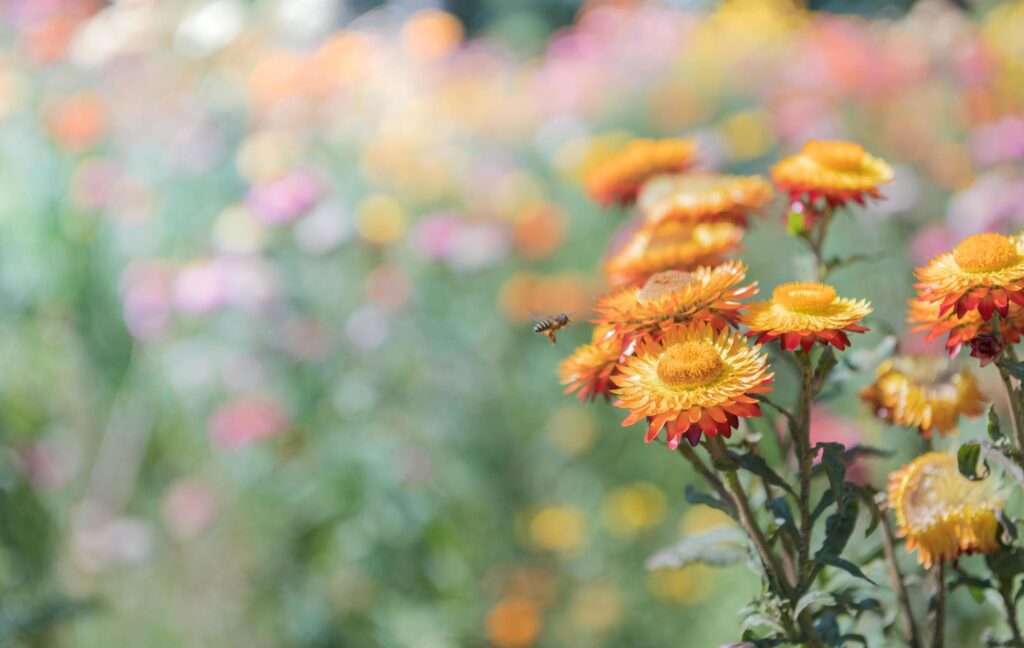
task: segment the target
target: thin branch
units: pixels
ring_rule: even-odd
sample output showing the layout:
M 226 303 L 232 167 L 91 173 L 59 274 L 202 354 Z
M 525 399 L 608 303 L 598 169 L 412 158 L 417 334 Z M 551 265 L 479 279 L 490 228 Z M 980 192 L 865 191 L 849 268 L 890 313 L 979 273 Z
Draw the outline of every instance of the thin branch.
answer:
M 894 534 L 883 494 L 878 499 L 882 529 L 883 546 L 888 574 L 899 605 L 901 623 L 904 637 L 910 648 L 920 648 L 922 644 L 916 625 L 908 592 L 896 558 L 894 546 Z
M 733 503 L 731 495 L 719 477 L 705 465 L 704 461 L 699 457 L 692 447 L 684 441 L 677 448 L 680 454 L 687 459 L 694 469 L 709 485 L 718 495 L 724 504 L 730 507 L 734 512 L 734 518 L 736 509 Z

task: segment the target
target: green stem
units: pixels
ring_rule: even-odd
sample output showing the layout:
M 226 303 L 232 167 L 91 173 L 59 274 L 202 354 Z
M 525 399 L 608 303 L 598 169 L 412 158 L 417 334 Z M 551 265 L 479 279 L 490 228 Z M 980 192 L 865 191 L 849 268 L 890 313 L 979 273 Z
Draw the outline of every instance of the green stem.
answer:
M 1010 407 L 1012 424 L 1018 449 L 1024 450 L 1024 411 L 1022 411 L 1022 403 L 1017 388 L 1015 388 L 1012 381 L 1012 377 L 1007 370 L 997 363 L 998 370 L 1005 388 Z
M 813 458 L 810 445 L 811 404 L 813 400 L 813 371 L 809 352 L 797 351 L 796 356 L 800 365 L 801 381 L 800 398 L 796 415 L 797 422 L 794 439 L 799 475 L 798 503 L 800 523 L 800 540 L 798 550 L 798 567 L 802 579 L 807 574 L 812 528 L 812 522 L 810 510 L 810 496 Z
M 932 643 L 932 648 L 943 648 L 944 644 L 946 607 L 945 574 L 945 562 L 939 562 L 936 566 L 935 599 L 935 606 L 933 626 L 934 626 L 934 633 Z
M 688 460 L 695 470 L 709 485 L 718 494 L 724 505 L 732 508 L 734 518 L 737 514 L 735 508 L 732 504 L 732 496 L 723 483 L 714 472 L 709 469 L 689 444 L 684 441 L 679 445 L 678 450 L 681 455 Z

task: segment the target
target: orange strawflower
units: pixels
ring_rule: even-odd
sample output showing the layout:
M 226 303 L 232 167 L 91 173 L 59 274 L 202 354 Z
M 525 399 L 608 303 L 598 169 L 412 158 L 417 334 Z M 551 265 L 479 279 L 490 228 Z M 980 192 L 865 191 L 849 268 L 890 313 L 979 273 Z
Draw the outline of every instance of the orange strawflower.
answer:
M 629 349 L 624 347 L 623 341 L 606 326 L 599 326 L 594 329 L 591 343 L 577 347 L 572 354 L 561 361 L 557 370 L 561 384 L 567 385 L 563 393 L 567 394 L 577 392 L 576 397 L 582 402 L 595 399 L 599 394 L 608 398 L 611 385 L 610 379 L 624 355 Z
M 645 220 L 652 223 L 674 219 L 694 222 L 727 220 L 740 225 L 746 225 L 748 213 L 761 208 L 773 198 L 772 184 L 760 176 L 737 176 L 700 173 L 667 175 L 652 179 L 644 185 L 637 200 L 637 205 Z
M 947 359 L 927 356 L 899 356 L 884 361 L 877 370 L 875 381 L 859 393 L 861 397 L 872 409 L 876 416 L 890 423 L 917 428 L 925 438 L 931 438 L 933 429 L 943 436 L 956 433 L 959 416 L 976 417 L 983 412 L 986 399 L 979 389 L 975 376 L 968 369 L 957 370 Z
M 1024 306 L 1024 240 L 990 232 L 968 236 L 951 252 L 940 255 L 917 271 L 919 297 L 925 301 L 938 302 L 940 316 L 953 310 L 959 318 L 976 309 L 984 321 L 989 320 L 995 312 L 1006 318 L 1011 302 Z
M 961 349 L 964 344 L 970 344 L 979 337 L 993 334 L 993 320 L 984 321 L 978 310 L 966 311 L 962 317 L 953 312 L 948 312 L 944 315 L 940 314 L 940 303 L 915 299 L 909 300 L 907 321 L 913 325 L 911 330 L 915 332 L 926 332 L 925 340 L 929 341 L 948 333 L 945 345 L 951 356 L 955 356 Z M 999 337 L 1006 343 L 1015 344 L 1021 342 L 1021 332 L 1024 328 L 1024 308 L 1012 302 L 1008 304 L 1007 314 L 998 320 Z
M 612 391 L 620 397 L 615 404 L 630 411 L 622 426 L 627 426 L 646 418 L 648 423 L 645 441 L 651 442 L 666 428 L 669 448 L 677 448 L 684 434 L 691 445 L 697 445 L 702 433 L 708 436 L 721 435 L 729 437 L 741 418 L 761 416 L 760 406 L 751 394 L 769 391 L 773 376 L 768 370 L 766 359 L 758 346 L 750 346 L 740 334 L 725 330 L 717 332 L 705 323 L 692 327 L 676 327 L 666 332 L 659 340 L 641 343 L 611 380 L 619 387 Z
M 676 221 L 666 221 L 662 223 L 642 227 L 616 252 L 605 262 L 605 270 L 609 283 L 614 286 L 643 284 L 651 275 L 666 270 L 690 271 L 700 266 L 712 266 L 721 263 L 727 255 L 736 251 L 744 232 L 743 228 L 727 222 L 692 224 Z
M 919 562 L 928 567 L 937 562 L 950 561 L 963 554 L 992 552 L 998 548 L 998 513 L 1004 506 L 1005 500 L 994 477 L 971 481 L 960 474 L 955 457 L 946 453 L 932 452 L 923 455 L 890 475 L 888 486 L 889 507 L 894 511 L 899 530 L 898 535 L 906 538 L 907 551 L 917 548 Z
M 596 167 L 587 174 L 584 181 L 588 193 L 592 199 L 605 207 L 614 203 L 628 204 L 633 202 L 645 181 L 658 175 L 683 171 L 692 165 L 696 152 L 695 141 L 684 139 L 669 139 L 661 140 L 639 139 L 632 141 L 622 150 Z
M 770 301 L 751 304 L 741 322 L 750 329 L 748 335 L 757 335 L 757 342 L 772 341 L 780 338 L 784 350 L 794 350 L 799 347 L 808 352 L 815 342 L 830 344 L 841 350 L 850 345 L 846 332 L 860 333 L 869 330 L 858 323 L 873 310 L 868 301 L 837 297 L 834 287 L 820 283 L 805 283 L 798 282 L 779 285 L 774 291 Z
M 803 198 L 812 203 L 822 198 L 831 206 L 841 206 L 850 200 L 863 205 L 866 197 L 881 198 L 879 186 L 893 180 L 893 170 L 885 161 L 866 153 L 862 147 L 852 142 L 840 141 L 811 141 L 806 142 L 800 153 L 782 159 L 773 166 L 771 175 L 774 182 L 780 189 L 789 193 L 792 200 L 799 200 Z
M 737 325 L 743 304 L 738 301 L 756 294 L 756 283 L 738 286 L 745 278 L 746 267 L 741 261 L 728 261 L 715 267 L 699 267 L 691 273 L 673 270 L 662 271 L 651 276 L 642 287 L 627 287 L 598 300 L 595 309 L 598 315 L 596 321 L 611 328 L 623 339 L 635 339 L 641 337 L 658 337 L 664 330 L 681 323 L 708 322 L 716 331 Z

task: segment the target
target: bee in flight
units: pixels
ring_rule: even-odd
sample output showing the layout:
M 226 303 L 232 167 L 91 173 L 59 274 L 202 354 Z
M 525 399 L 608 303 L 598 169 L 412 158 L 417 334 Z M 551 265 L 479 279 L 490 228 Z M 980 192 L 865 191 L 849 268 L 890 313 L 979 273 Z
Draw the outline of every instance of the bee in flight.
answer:
M 533 327 L 533 332 L 543 334 L 549 338 L 552 344 L 556 344 L 556 336 L 558 331 L 568 326 L 571 322 L 570 314 L 562 313 L 536 322 Z

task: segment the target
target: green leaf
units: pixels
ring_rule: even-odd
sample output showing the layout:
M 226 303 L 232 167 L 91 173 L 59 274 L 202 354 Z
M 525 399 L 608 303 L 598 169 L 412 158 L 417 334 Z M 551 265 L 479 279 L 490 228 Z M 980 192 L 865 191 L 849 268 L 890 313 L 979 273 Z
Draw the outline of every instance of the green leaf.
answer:
M 768 465 L 766 461 L 759 455 L 752 453 L 740 454 L 729 450 L 728 455 L 730 459 L 742 468 L 760 477 L 770 484 L 781 488 L 794 496 L 796 495 L 792 487 Z
M 852 493 L 860 499 L 868 509 L 870 514 L 870 520 L 869 525 L 865 531 L 865 537 L 871 535 L 879 525 L 882 513 L 876 500 L 876 494 L 871 488 L 847 482 L 845 485 L 846 490 Z
M 1010 547 L 1004 547 L 992 553 L 986 554 L 986 562 L 993 573 L 1002 578 L 1008 578 L 1019 574 L 1024 573 L 1024 554 L 1018 549 Z
M 989 436 L 992 441 L 998 444 L 1004 443 L 1006 441 L 1006 437 L 1001 428 L 1000 420 L 993 404 L 989 409 L 987 430 Z
M 1005 358 L 997 362 L 997 366 L 1003 369 L 1016 378 L 1020 380 L 1024 380 L 1024 363 L 1011 361 Z
M 696 505 L 705 505 L 723 512 L 735 519 L 736 513 L 732 505 L 698 490 L 693 486 L 688 484 L 685 488 L 684 495 L 686 501 L 691 504 Z
M 844 489 L 846 466 L 843 456 L 846 447 L 842 444 L 835 442 L 817 443 L 813 450 L 822 450 L 821 464 L 827 475 L 834 498 L 839 508 L 843 508 L 846 496 Z
M 838 556 L 822 555 L 818 554 L 815 558 L 816 561 L 821 563 L 841 569 L 854 576 L 873 584 L 877 584 L 866 576 L 858 566 L 851 562 Z
M 682 539 L 673 545 L 660 550 L 648 558 L 645 564 L 646 569 L 651 571 L 659 569 L 678 569 L 692 563 L 698 562 L 715 566 L 724 566 L 733 564 L 746 558 L 745 542 L 746 538 L 744 533 L 737 528 L 725 527 Z
M 807 231 L 805 227 L 803 214 L 796 212 L 789 212 L 787 219 L 787 232 L 792 236 L 803 236 Z
M 787 502 L 783 496 L 778 497 L 766 500 L 765 505 L 766 509 L 773 514 L 776 523 L 782 531 L 788 534 L 794 541 L 798 540 L 799 536 L 794 518 Z
M 823 606 L 832 605 L 836 602 L 835 598 L 831 593 L 819 590 L 813 590 L 800 598 L 794 607 L 793 616 L 798 617 L 802 611 L 812 605 L 819 604 Z
M 858 507 L 857 500 L 847 500 L 844 505 L 837 505 L 837 512 L 829 516 L 826 521 L 826 535 L 820 548 L 816 554 L 815 558 L 821 557 L 831 559 L 837 559 L 841 555 L 851 536 L 857 521 Z
M 968 479 L 973 480 L 979 479 L 977 472 L 977 465 L 981 455 L 981 448 L 979 444 L 975 443 L 967 443 L 960 446 L 957 453 L 958 467 L 961 474 Z

